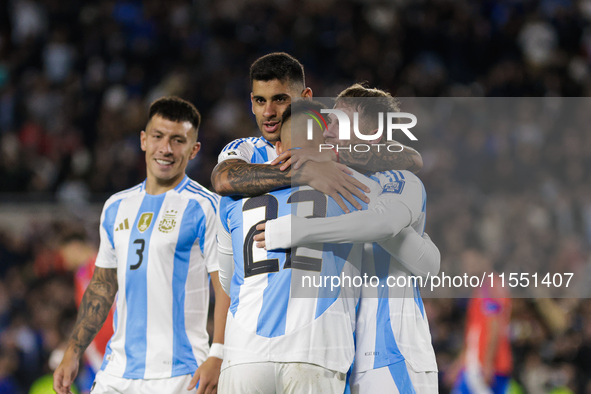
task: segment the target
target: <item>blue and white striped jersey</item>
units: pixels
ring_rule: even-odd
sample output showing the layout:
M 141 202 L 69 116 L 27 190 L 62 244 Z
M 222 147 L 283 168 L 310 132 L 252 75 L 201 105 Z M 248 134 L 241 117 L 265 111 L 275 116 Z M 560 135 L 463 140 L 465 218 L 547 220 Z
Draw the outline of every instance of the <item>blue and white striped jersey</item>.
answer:
M 186 176 L 178 186 L 160 195 L 146 194 L 145 182 L 110 197 L 105 204 L 101 217 L 100 232 L 100 247 L 96 262 L 97 267 L 117 269 L 118 291 L 114 321 L 114 333 L 108 345 L 101 369 L 115 376 L 132 379 L 150 379 L 167 378 L 192 373 L 207 357 L 209 347 L 206 326 L 209 302 L 209 289 L 208 272 L 219 270 L 215 224 L 219 197 Z
M 356 351 L 354 371 L 361 372 L 382 367 L 406 360 L 416 372 L 429 371 L 437 371 L 436 359 L 432 345 L 428 322 L 417 282 L 410 280 L 412 273 L 377 243 L 364 244 L 363 265 L 363 272 L 370 276 L 374 275 L 379 278 L 379 287 L 363 287 L 357 316 L 356 333 Z M 411 213 L 411 225 L 419 234 L 423 234 L 425 226 L 426 202 L 426 193 L 421 180 L 409 171 L 386 171 L 373 174 L 370 178 L 379 183 L 383 194 L 390 194 L 400 199 L 402 203 L 408 207 Z M 387 283 L 389 277 L 392 283 Z M 415 283 L 409 286 L 404 284 Z
M 218 163 L 230 159 L 238 159 L 243 160 L 249 163 L 258 164 L 263 164 L 274 159 L 278 156 L 274 146 L 263 137 L 249 137 L 235 140 L 225 146 L 218 157 Z
M 226 326 L 224 368 L 237 364 L 269 361 L 276 362 L 307 362 L 344 373 L 349 370 L 354 356 L 354 330 L 355 312 L 359 292 L 348 293 L 349 289 L 331 289 L 330 285 L 316 286 L 323 277 L 332 278 L 340 275 L 359 276 L 362 244 L 319 244 L 307 245 L 292 249 L 271 252 L 256 247 L 253 238 L 256 233 L 256 225 L 261 222 L 290 214 L 319 217 L 340 215 L 344 213 L 332 199 L 321 193 L 307 187 L 279 189 L 261 196 L 250 198 L 239 198 L 223 197 L 220 203 L 220 221 L 217 226 L 220 251 L 225 254 L 233 253 L 233 270 L 230 288 L 231 303 Z M 316 278 L 318 282 L 303 282 L 305 276 Z M 229 278 L 222 265 L 220 274 Z M 358 262 L 357 266 L 352 266 L 351 261 Z

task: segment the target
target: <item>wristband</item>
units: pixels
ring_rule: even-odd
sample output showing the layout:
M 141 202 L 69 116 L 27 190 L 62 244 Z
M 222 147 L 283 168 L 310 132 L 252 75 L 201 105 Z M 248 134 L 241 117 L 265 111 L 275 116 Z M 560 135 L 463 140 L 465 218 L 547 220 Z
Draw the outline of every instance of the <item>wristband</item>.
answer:
M 220 343 L 212 343 L 209 353 L 208 357 L 215 357 L 221 359 L 223 359 L 224 351 L 224 345 Z
M 338 150 L 333 147 L 334 148 L 331 148 L 335 154 L 336 156 L 336 162 L 338 163 L 340 162 Z

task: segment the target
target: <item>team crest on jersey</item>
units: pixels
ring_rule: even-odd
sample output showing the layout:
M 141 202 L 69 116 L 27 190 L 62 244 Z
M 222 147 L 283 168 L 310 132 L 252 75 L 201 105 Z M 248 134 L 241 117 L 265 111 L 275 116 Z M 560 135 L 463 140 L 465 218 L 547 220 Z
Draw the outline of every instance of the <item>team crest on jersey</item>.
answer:
M 140 217 L 139 221 L 137 226 L 139 231 L 143 233 L 144 232 L 150 227 L 153 217 L 153 213 L 151 212 L 146 212 L 148 213 L 143 213 Z
M 175 210 L 169 210 L 164 213 L 164 214 L 162 219 L 159 224 L 158 229 L 160 231 L 166 233 L 172 232 L 176 224 L 176 219 L 177 211 Z
M 237 153 L 233 151 L 229 151 L 231 152 L 228 152 L 228 156 L 235 155 L 237 155 Z
M 401 194 L 404 187 L 405 181 L 400 180 L 402 181 L 397 181 L 386 184 L 383 188 L 382 193 L 388 193 Z

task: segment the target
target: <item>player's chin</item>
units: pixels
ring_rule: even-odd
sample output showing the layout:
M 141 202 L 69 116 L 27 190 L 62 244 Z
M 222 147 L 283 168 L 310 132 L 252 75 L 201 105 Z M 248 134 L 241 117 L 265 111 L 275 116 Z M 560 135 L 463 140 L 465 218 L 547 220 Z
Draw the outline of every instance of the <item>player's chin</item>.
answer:
M 271 133 L 263 133 L 263 135 L 267 141 L 271 142 L 272 143 L 276 142 L 280 140 L 280 134 L 279 129 L 278 131 Z

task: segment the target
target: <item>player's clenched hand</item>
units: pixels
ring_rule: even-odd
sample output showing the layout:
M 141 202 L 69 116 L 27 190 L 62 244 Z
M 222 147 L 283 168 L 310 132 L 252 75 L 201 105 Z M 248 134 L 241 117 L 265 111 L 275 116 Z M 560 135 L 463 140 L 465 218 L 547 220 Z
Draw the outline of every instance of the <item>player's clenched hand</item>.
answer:
M 217 393 L 217 388 L 222 360 L 216 357 L 209 357 L 196 371 L 187 389 L 188 390 L 193 390 L 199 381 L 199 386 L 196 393 L 199 394 L 213 394 Z
M 274 165 L 281 163 L 280 170 L 283 171 L 293 166 L 294 171 L 298 169 L 305 163 L 309 161 L 321 162 L 336 161 L 336 154 L 331 150 L 319 152 L 314 148 L 303 148 L 299 149 L 291 149 L 284 152 L 269 164 Z
M 53 377 L 53 387 L 57 394 L 70 394 L 71 386 L 78 373 L 79 361 L 77 357 L 75 357 L 71 351 L 66 351 L 62 360 L 62 361 L 58 367 L 54 372 Z
M 368 198 L 363 192 L 370 192 L 369 188 L 358 180 L 351 176 L 352 172 L 344 165 L 334 162 L 320 162 L 308 161 L 302 166 L 300 170 L 294 173 L 294 180 L 300 184 L 306 184 L 323 193 L 333 198 L 342 209 L 348 214 L 349 210 L 343 200 L 343 198 L 349 202 L 357 209 L 362 209 L 360 203 L 353 197 L 356 196 L 363 201 L 369 202 Z

